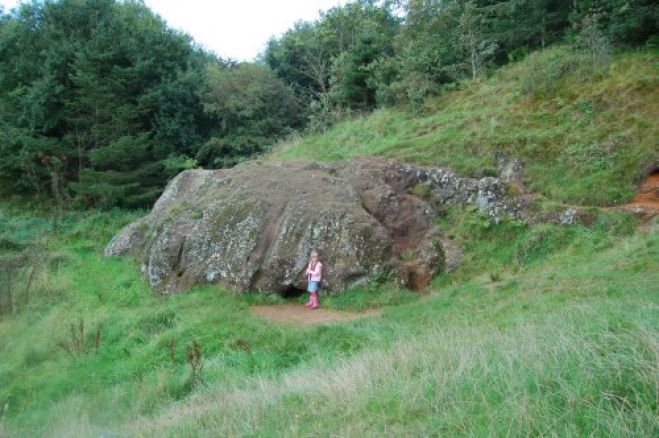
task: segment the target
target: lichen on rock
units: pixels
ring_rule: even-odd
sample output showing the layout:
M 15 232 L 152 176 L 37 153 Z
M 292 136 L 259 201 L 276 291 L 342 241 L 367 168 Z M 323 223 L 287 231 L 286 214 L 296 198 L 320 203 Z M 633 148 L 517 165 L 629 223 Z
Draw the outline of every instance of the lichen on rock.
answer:
M 248 162 L 227 170 L 190 170 L 183 172 L 171 181 L 148 216 L 126 227 L 107 245 L 105 256 L 134 256 L 141 260 L 143 273 L 158 292 L 167 293 L 185 290 L 196 284 L 209 283 L 223 284 L 241 291 L 252 290 L 267 293 L 284 293 L 291 288 L 305 288 L 304 273 L 309 254 L 314 249 L 320 251 L 325 268 L 323 286 L 327 291 L 339 291 L 367 282 L 372 278 L 386 272 L 403 286 L 415 289 L 424 289 L 436 273 L 444 269 L 445 258 L 441 243 L 446 241 L 435 226 L 438 205 L 457 202 L 473 203 L 493 217 L 503 214 L 509 206 L 500 182 L 494 178 L 478 180 L 460 177 L 445 169 L 429 169 L 384 159 L 366 158 L 331 163 L 297 162 Z M 425 196 L 412 195 L 410 188 L 419 184 L 428 186 Z

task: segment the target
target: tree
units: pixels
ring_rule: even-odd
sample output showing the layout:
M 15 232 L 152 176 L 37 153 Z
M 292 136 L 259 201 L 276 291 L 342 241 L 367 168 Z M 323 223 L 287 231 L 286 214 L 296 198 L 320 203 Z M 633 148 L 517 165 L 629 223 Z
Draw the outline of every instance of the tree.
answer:
M 612 41 L 632 45 L 642 45 L 650 38 L 657 35 L 659 28 L 659 8 L 654 0 L 574 0 L 573 10 L 570 18 L 574 28 L 578 29 L 586 17 L 594 15 L 598 16 L 599 25 L 607 37 Z
M 226 167 L 264 151 L 279 138 L 302 126 L 301 111 L 292 91 L 275 73 L 264 65 L 249 63 L 244 63 L 234 66 L 226 67 L 212 64 L 207 67 L 205 79 L 206 88 L 201 97 L 205 112 L 213 120 L 214 128 L 210 138 L 200 150 L 197 157 L 202 164 L 212 167 Z
M 596 15 L 591 15 L 584 18 L 581 26 L 581 30 L 577 37 L 577 46 L 582 49 L 586 50 L 590 56 L 591 64 L 595 67 L 597 66 L 605 70 L 608 68 L 610 49 L 609 41 L 605 34 L 601 31 L 598 20 L 600 18 Z
M 369 110 L 375 108 L 378 82 L 374 80 L 374 66 L 380 61 L 393 55 L 393 39 L 399 28 L 398 22 L 393 18 L 388 10 L 371 6 L 371 8 L 361 12 L 369 19 L 363 21 L 360 27 L 352 32 L 350 43 L 333 61 L 332 70 L 332 93 L 338 104 L 352 109 L 363 110 Z
M 0 153 L 11 158 L 0 163 L 0 179 L 14 191 L 43 194 L 51 192 L 52 163 L 58 162 L 64 190 L 73 190 L 78 200 L 88 204 L 137 206 L 153 201 L 175 169 L 170 163 L 181 156 L 194 156 L 208 134 L 208 120 L 199 101 L 197 92 L 202 82 L 203 67 L 211 58 L 194 47 L 190 37 L 170 29 L 140 1 L 92 0 L 61 0 L 23 4 L 14 12 L 2 17 L 0 32 L 0 121 L 2 127 Z
M 488 33 L 499 42 L 499 52 L 504 60 L 506 55 L 520 48 L 531 49 L 538 47 L 544 48 L 548 45 L 559 40 L 569 23 L 568 18 L 572 7 L 569 2 L 561 0 L 507 0 L 493 3 L 483 8 L 488 15 Z
M 484 34 L 484 14 L 476 5 L 474 1 L 468 1 L 462 6 L 457 29 L 459 46 L 463 54 L 464 64 L 468 65 L 473 81 L 483 70 L 487 59 L 493 56 L 497 47 L 497 43 L 486 38 Z
M 369 109 L 374 107 L 376 90 L 372 88 L 372 71 L 369 65 L 379 58 L 393 54 L 392 41 L 399 28 L 399 22 L 386 7 L 377 6 L 373 0 L 360 0 L 341 7 L 335 7 L 321 15 L 320 19 L 312 23 L 299 23 L 280 38 L 270 40 L 262 59 L 287 83 L 291 86 L 300 100 L 308 109 L 313 123 L 316 118 L 328 119 L 335 106 L 359 109 Z
M 300 98 L 307 100 L 327 95 L 329 88 L 331 58 L 336 55 L 328 42 L 324 40 L 324 36 L 318 26 L 311 23 L 299 22 L 280 39 L 272 39 L 268 41 L 266 50 L 263 59 L 282 79 L 292 86 Z

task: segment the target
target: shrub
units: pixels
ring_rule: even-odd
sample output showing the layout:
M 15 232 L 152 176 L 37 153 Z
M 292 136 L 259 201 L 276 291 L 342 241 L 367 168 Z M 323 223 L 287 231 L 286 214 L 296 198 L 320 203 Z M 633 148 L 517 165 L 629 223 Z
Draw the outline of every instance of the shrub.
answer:
M 537 52 L 530 55 L 524 65 L 525 70 L 522 74 L 521 79 L 521 89 L 524 94 L 538 97 L 547 96 L 557 89 L 560 81 L 569 74 L 575 71 L 579 65 L 578 55 L 570 52 L 564 48 L 555 48 L 542 52 Z

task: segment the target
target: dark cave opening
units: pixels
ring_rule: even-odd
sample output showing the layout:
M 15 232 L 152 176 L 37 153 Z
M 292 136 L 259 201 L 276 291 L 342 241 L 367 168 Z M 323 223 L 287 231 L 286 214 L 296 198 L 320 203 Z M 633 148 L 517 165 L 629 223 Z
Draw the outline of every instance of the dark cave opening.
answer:
M 290 286 L 289 288 L 281 292 L 280 295 L 285 299 L 293 299 L 298 298 L 307 292 L 303 289 L 298 288 L 294 286 Z

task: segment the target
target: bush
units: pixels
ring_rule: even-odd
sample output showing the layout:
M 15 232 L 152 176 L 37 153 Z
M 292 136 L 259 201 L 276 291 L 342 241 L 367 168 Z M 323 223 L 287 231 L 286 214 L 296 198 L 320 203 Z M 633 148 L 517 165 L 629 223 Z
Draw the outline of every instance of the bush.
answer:
M 609 40 L 602 30 L 599 24 L 599 18 L 596 14 L 585 17 L 582 23 L 582 27 L 577 39 L 577 47 L 586 51 L 590 56 L 591 63 L 594 68 L 598 67 L 604 70 L 608 69 L 611 48 Z
M 549 95 L 557 89 L 560 81 L 569 74 L 575 71 L 579 65 L 579 60 L 577 54 L 572 53 L 563 48 L 556 48 L 541 52 L 536 52 L 530 55 L 525 65 L 526 71 L 522 74 L 521 81 L 521 89 L 524 94 L 536 97 L 540 97 Z

